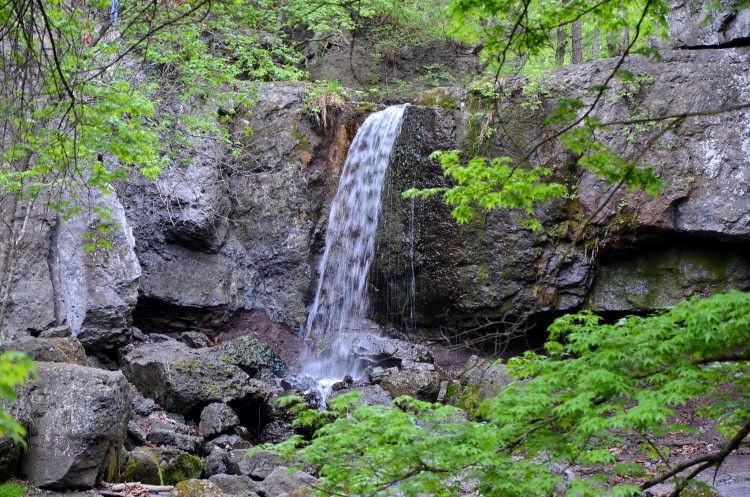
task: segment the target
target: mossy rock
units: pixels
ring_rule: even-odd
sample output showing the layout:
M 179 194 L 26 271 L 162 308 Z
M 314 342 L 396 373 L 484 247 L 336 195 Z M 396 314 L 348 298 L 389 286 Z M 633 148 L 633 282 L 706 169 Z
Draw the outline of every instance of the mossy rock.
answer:
M 168 497 L 223 497 L 228 496 L 215 484 L 207 480 L 193 479 L 189 479 L 176 484 L 174 489 L 169 492 Z
M 177 450 L 162 451 L 160 462 L 160 466 L 164 485 L 173 485 L 183 481 L 195 478 L 200 478 L 203 471 L 203 463 L 199 458 L 191 454 Z
M 278 376 L 285 376 L 287 368 L 282 359 L 273 351 L 269 345 L 251 336 L 243 336 L 221 344 L 214 348 L 211 353 L 223 363 L 256 368 L 262 371 L 269 371 Z
M 123 476 L 123 481 L 139 481 L 144 484 L 165 485 L 173 485 L 182 481 L 201 477 L 203 470 L 203 464 L 199 458 L 191 454 L 175 449 L 162 449 L 140 448 L 130 453 Z
M 122 481 L 127 482 L 140 482 L 144 484 L 160 485 L 162 484 L 157 452 L 150 449 L 138 449 L 129 454 L 122 477 Z

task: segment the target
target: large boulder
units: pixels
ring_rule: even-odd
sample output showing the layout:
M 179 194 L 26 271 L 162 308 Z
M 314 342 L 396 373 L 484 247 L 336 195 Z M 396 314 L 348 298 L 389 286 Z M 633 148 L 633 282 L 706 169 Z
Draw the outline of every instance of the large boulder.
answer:
M 9 349 L 16 350 L 24 353 L 31 359 L 37 362 L 60 362 L 76 364 L 83 366 L 87 365 L 87 360 L 85 351 L 81 343 L 76 338 L 37 338 L 26 335 L 22 335 L 17 338 L 0 345 L 0 353 Z
M 283 466 L 279 466 L 272 471 L 264 480 L 261 485 L 264 495 L 268 497 L 279 497 L 293 492 L 303 488 L 310 488 L 316 483 L 317 479 L 310 474 L 300 471 L 291 471 L 287 468 Z
M 428 348 L 419 344 L 402 340 L 369 333 L 350 334 L 351 352 L 372 365 L 397 365 L 403 367 L 408 367 L 416 363 L 433 363 L 433 358 Z
M 265 345 L 248 337 L 243 337 L 213 349 L 193 349 L 181 342 L 173 340 L 156 343 L 148 343 L 136 348 L 124 357 L 123 373 L 142 395 L 159 403 L 166 410 L 183 414 L 190 413 L 196 417 L 201 412 L 191 413 L 194 408 L 201 408 L 213 402 L 245 401 L 253 399 L 260 404 L 264 403 L 271 385 L 259 379 L 263 370 L 277 371 L 284 363 Z
M 179 483 L 167 494 L 167 497 L 232 497 L 222 491 L 221 487 L 208 480 L 201 480 L 193 478 Z
M 31 424 L 29 432 L 29 452 L 22 458 L 22 471 L 30 482 L 39 487 L 55 489 L 89 488 L 94 486 L 118 467 L 120 451 L 127 432 L 127 424 L 130 417 L 130 389 L 122 373 L 99 370 L 77 365 L 60 363 L 37 363 L 39 379 L 28 387 L 28 396 L 31 407 Z
M 224 492 L 229 494 L 242 495 L 250 497 L 255 497 L 261 489 L 258 483 L 257 483 L 248 476 L 240 475 L 216 474 L 209 478 L 210 482 L 218 486 Z
M 386 391 L 394 398 L 406 395 L 422 400 L 433 402 L 437 401 L 442 383 L 448 379 L 446 374 L 432 365 L 429 365 L 433 367 L 422 369 L 376 368 L 370 372 L 371 381 L 376 382 L 382 389 Z
M 55 305 L 60 323 L 67 323 L 73 333 L 87 349 L 99 351 L 118 348 L 130 342 L 132 335 L 132 312 L 136 305 L 141 268 L 134 251 L 135 241 L 121 203 L 115 196 L 94 196 L 89 201 L 88 208 L 81 213 L 68 217 L 59 216 L 55 227 L 51 249 L 50 264 L 52 271 L 52 283 L 55 290 Z M 109 217 L 105 220 L 95 213 L 103 210 Z

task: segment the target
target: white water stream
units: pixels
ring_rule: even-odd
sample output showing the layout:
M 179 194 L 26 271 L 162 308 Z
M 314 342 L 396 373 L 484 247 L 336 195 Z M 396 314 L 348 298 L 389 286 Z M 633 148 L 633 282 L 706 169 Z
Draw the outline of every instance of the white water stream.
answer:
M 363 373 L 362 368 L 352 353 L 352 344 L 349 333 L 362 331 L 362 320 L 370 316 L 371 307 L 368 296 L 368 276 L 374 256 L 374 245 L 383 183 L 393 145 L 400 132 L 405 105 L 398 105 L 370 115 L 359 129 L 351 145 L 344 165 L 337 192 L 331 206 L 323 256 L 320 262 L 317 291 L 303 333 L 309 344 L 301 353 L 302 373 L 315 379 L 324 398 L 334 383 L 349 375 L 356 379 Z

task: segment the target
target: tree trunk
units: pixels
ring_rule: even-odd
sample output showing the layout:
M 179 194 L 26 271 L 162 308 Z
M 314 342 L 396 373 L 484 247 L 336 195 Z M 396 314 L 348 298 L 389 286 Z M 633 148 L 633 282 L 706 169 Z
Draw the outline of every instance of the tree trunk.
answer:
M 608 33 L 606 37 L 606 44 L 608 55 L 608 57 L 613 57 L 621 55 L 621 50 L 620 39 L 616 33 Z
M 558 67 L 563 66 L 566 52 L 567 40 L 567 31 L 563 28 L 557 28 L 557 45 L 555 53 L 555 60 Z
M 571 64 L 579 64 L 583 63 L 582 31 L 581 20 L 577 20 L 572 23 L 571 33 L 572 31 L 571 56 Z
M 627 52 L 629 48 L 630 44 L 630 27 L 624 27 L 620 34 L 620 45 L 621 55 Z
M 599 33 L 598 29 L 595 29 L 593 33 L 592 48 L 592 61 L 598 61 L 599 57 L 599 52 L 600 48 L 599 43 Z

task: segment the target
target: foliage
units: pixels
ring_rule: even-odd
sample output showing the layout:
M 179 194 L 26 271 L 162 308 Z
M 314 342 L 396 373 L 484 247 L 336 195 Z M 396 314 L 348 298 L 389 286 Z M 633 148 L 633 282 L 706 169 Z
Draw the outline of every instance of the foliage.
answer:
M 27 494 L 29 490 L 27 487 L 15 481 L 8 481 L 0 484 L 0 497 L 21 497 Z
M 25 383 L 36 376 L 36 370 L 32 361 L 22 353 L 13 351 L 7 351 L 0 355 L 0 399 L 7 401 L 14 402 L 18 400 L 18 395 L 16 392 L 16 387 Z M 9 436 L 17 443 L 25 446 L 25 439 L 26 431 L 21 425 L 17 423 L 7 411 L 0 406 L 0 437 L 5 436 Z
M 642 48 L 649 53 L 656 53 L 642 45 L 647 36 L 665 34 L 667 5 L 661 0 L 638 1 L 623 5 L 619 2 L 579 0 L 538 4 L 523 2 L 489 2 L 470 0 L 455 0 L 449 9 L 459 34 L 465 40 L 481 43 L 484 47 L 483 53 L 496 77 L 522 69 L 525 64 L 537 64 L 526 79 L 516 81 L 514 91 L 520 89 L 523 100 L 521 107 L 538 112 L 547 100 L 555 96 L 553 75 L 540 71 L 537 62 L 545 59 L 553 46 L 557 29 L 563 29 L 574 21 L 595 26 L 598 34 L 605 36 L 633 32 L 627 39 L 624 55 Z M 577 156 L 577 165 L 598 175 L 617 188 L 623 185 L 657 195 L 662 186 L 656 171 L 643 161 L 644 154 L 657 140 L 651 139 L 637 152 L 626 158 L 600 139 L 612 131 L 612 126 L 599 120 L 593 111 L 614 79 L 621 86 L 613 98 L 626 100 L 633 110 L 625 123 L 619 123 L 628 141 L 637 142 L 640 134 L 652 131 L 658 137 L 680 124 L 667 120 L 660 124 L 658 116 L 651 119 L 648 112 L 637 104 L 636 97 L 643 87 L 652 83 L 654 78 L 647 74 L 634 75 L 619 69 L 622 58 L 603 83 L 590 89 L 590 99 L 559 97 L 546 122 L 550 134 L 541 143 L 561 138 L 563 145 Z M 547 184 L 542 180 L 553 176 L 554 166 L 534 166 L 528 162 L 536 150 L 537 144 L 518 153 L 516 159 L 479 157 L 467 160 L 466 166 L 459 166 L 456 152 L 434 156 L 440 159 L 446 174 L 459 184 L 453 188 L 433 188 L 406 191 L 405 195 L 427 197 L 439 192 L 445 193 L 448 203 L 459 204 L 452 213 L 460 223 L 479 212 L 497 207 L 522 207 L 528 216 L 526 225 L 536 229 L 540 224 L 532 217 L 533 203 L 565 195 L 565 189 L 554 183 Z M 478 151 L 480 142 L 490 139 L 496 128 L 484 125 L 472 146 Z M 471 90 L 485 94 L 491 89 L 480 80 Z M 493 110 L 499 115 L 500 105 L 496 102 Z M 483 113 L 483 122 L 493 121 Z M 498 100 L 507 98 L 503 92 Z
M 624 29 L 637 26 L 638 33 L 633 41 L 631 52 L 651 53 L 646 41 L 651 36 L 663 37 L 667 34 L 665 17 L 668 10 L 666 2 L 659 0 L 633 1 L 629 2 L 578 0 L 547 2 L 456 0 L 449 6 L 449 13 L 452 17 L 453 35 L 470 44 L 481 42 L 484 46 L 483 57 L 490 70 L 497 75 L 504 75 L 520 72 L 530 75 L 539 75 L 554 68 L 556 39 L 558 29 L 568 30 L 574 20 L 582 23 L 585 44 L 591 48 L 595 34 L 603 40 L 613 37 L 619 39 Z M 603 56 L 611 57 L 621 54 L 605 42 Z M 594 55 L 588 50 L 587 61 Z
M 723 450 L 736 448 L 750 429 L 750 333 L 750 294 L 734 292 L 705 299 L 694 298 L 653 317 L 627 317 L 608 325 L 588 311 L 555 320 L 544 356 L 531 352 L 508 363 L 517 381 L 478 407 L 478 419 L 471 420 L 458 408 L 401 397 L 395 400 L 396 407 L 356 405 L 357 393 L 336 398 L 326 411 L 314 411 L 298 403 L 296 426 L 317 429 L 311 441 L 298 436 L 273 448 L 320 468 L 319 492 L 346 495 L 458 495 L 471 487 L 480 495 L 510 497 L 548 496 L 560 485 L 567 486 L 565 496 L 632 496 L 670 477 L 681 487 L 689 484 L 687 478 L 676 476 L 680 467 L 689 471 L 721 464 L 723 452 L 701 456 L 683 465 L 667 465 L 668 455 L 658 445 L 658 436 L 692 428 L 672 422 L 676 407 L 698 398 L 704 405 L 696 414 L 720 421 L 721 429 L 730 440 Z M 610 448 L 620 446 L 626 440 L 637 441 L 658 470 L 653 477 L 642 465 L 619 461 Z M 586 479 L 565 482 L 560 469 L 579 464 L 597 470 Z M 621 476 L 641 478 L 642 486 L 622 482 Z
M 457 185 L 451 188 L 443 187 L 419 190 L 413 189 L 406 191 L 404 196 L 426 198 L 438 193 L 443 193 L 445 199 L 448 204 L 456 204 L 451 214 L 460 222 L 465 222 L 472 218 L 476 211 L 474 205 L 487 210 L 498 208 L 514 208 L 521 209 L 529 216 L 522 224 L 536 230 L 542 225 L 532 216 L 534 202 L 544 202 L 553 197 L 560 196 L 566 191 L 562 184 L 542 182 L 542 179 L 551 174 L 551 170 L 544 168 L 524 169 L 512 167 L 512 159 L 507 157 L 495 158 L 489 161 L 483 157 L 474 157 L 465 165 L 461 165 L 459 151 L 433 153 L 431 158 L 440 160 L 445 175 L 456 181 Z

